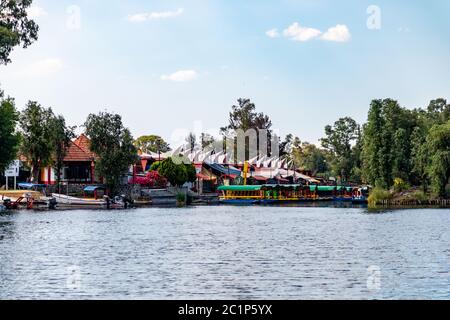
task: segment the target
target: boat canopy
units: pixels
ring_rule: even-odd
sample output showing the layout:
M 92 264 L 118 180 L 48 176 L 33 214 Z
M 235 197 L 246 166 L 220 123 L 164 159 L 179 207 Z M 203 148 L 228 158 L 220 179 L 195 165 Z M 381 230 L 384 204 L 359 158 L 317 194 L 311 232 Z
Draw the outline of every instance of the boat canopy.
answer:
M 34 188 L 37 188 L 46 187 L 46 185 L 42 184 L 24 183 L 18 183 L 18 187 L 24 189 L 30 190 Z
M 297 190 L 301 188 L 303 186 L 299 185 L 275 184 L 266 184 L 264 185 L 239 185 L 225 186 L 221 186 L 217 189 L 220 191 L 250 191 L 271 190 Z
M 262 186 L 264 190 L 297 190 L 301 188 L 302 188 L 302 186 L 298 184 L 266 184 Z
M 257 191 L 261 190 L 263 186 L 259 185 L 233 185 L 229 186 L 221 186 L 217 189 L 220 191 Z
M 331 192 L 337 190 L 335 191 L 340 191 L 345 189 L 347 191 L 352 191 L 352 187 L 336 186 L 324 186 L 310 185 L 310 191 L 314 192 L 314 191 Z
M 88 186 L 84 188 L 84 192 L 93 192 L 99 190 L 105 190 L 105 187 L 103 186 Z

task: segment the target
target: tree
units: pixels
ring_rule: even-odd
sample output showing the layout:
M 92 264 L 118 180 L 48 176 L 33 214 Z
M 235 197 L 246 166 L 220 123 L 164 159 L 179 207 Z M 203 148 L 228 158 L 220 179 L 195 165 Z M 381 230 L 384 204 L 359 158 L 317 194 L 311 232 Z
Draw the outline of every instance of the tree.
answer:
M 14 47 L 21 45 L 25 48 L 32 44 L 33 41 L 37 40 L 39 27 L 34 21 L 29 19 L 27 13 L 27 9 L 32 4 L 32 0 L 23 0 L 19 1 L 13 0 L 0 0 L 0 65 L 9 63 L 10 61 L 9 57 Z
M 167 160 L 162 161 L 157 171 L 168 180 L 172 186 L 181 187 L 187 182 L 194 182 L 196 179 L 196 172 L 195 167 L 191 164 L 186 164 L 181 162 L 177 164 L 170 158 L 165 159 Z M 180 161 L 176 161 L 177 163 Z
M 72 139 L 75 137 L 74 131 L 75 127 L 67 127 L 64 117 L 60 115 L 52 118 L 50 122 L 52 137 L 52 143 L 54 147 L 53 154 L 54 152 L 53 159 L 54 159 L 53 164 L 56 174 L 56 178 L 58 189 L 58 193 L 60 193 L 60 184 L 61 180 L 62 170 L 64 166 L 64 158 L 65 158 Z
M 140 137 L 134 141 L 134 145 L 143 152 L 148 153 L 152 152 L 157 153 L 164 153 L 170 151 L 171 149 L 168 143 L 165 142 L 160 136 L 154 135 L 146 135 Z
M 300 168 L 303 170 L 310 171 L 314 176 L 319 174 L 323 174 L 327 173 L 329 169 L 327 163 L 327 158 L 328 156 L 326 151 L 319 148 L 315 145 L 307 142 L 302 143 L 298 137 L 295 137 L 293 141 L 292 151 L 291 151 L 293 163 L 296 168 Z
M 197 139 L 196 138 L 195 134 L 191 132 L 190 132 L 188 136 L 186 137 L 186 141 L 189 148 L 192 150 L 195 148 Z
M 424 193 L 427 192 L 429 182 L 428 169 L 430 161 L 430 155 L 429 150 L 426 139 L 427 139 L 427 130 L 423 127 L 417 126 L 414 130 L 411 139 L 412 146 L 411 157 L 411 162 L 413 173 L 415 174 L 416 180 L 415 182 L 421 185 Z
M 379 187 L 387 187 L 387 184 L 383 178 L 381 178 L 382 174 L 384 158 L 383 160 L 384 155 L 380 153 L 383 141 L 382 140 L 382 132 L 384 125 L 384 120 L 381 114 L 382 108 L 382 100 L 373 100 L 371 103 L 368 115 L 368 120 L 363 129 L 363 151 L 362 149 L 363 176 L 368 182 Z
M 215 141 L 214 137 L 211 135 L 207 133 L 201 133 L 201 144 L 202 150 L 203 150 L 213 145 Z
M 4 93 L 0 89 L 0 173 L 3 174 L 3 172 L 9 165 L 17 156 L 17 152 L 19 143 L 19 135 L 16 129 L 16 125 L 19 118 L 18 113 L 16 110 L 15 105 L 14 99 L 8 97 L 4 99 Z
M 292 134 L 288 134 L 283 142 L 280 143 L 279 147 L 280 151 L 279 154 L 281 158 L 290 158 L 290 156 L 292 152 L 293 144 L 294 140 L 294 136 Z
M 271 131 L 272 123 L 269 117 L 263 113 L 257 113 L 255 104 L 254 104 L 248 99 L 239 98 L 238 100 L 238 105 L 233 105 L 232 110 L 229 114 L 229 124 L 226 126 L 221 128 L 221 131 L 224 136 L 224 140 L 230 140 L 228 136 L 230 131 L 239 130 L 246 132 L 250 129 L 254 129 L 257 134 L 257 140 L 256 142 L 259 154 L 265 155 L 271 153 L 271 144 L 269 143 L 266 150 L 259 150 L 260 130 L 267 130 L 267 141 L 271 141 Z M 249 145 L 246 144 L 245 156 L 247 160 L 249 153 Z M 236 143 L 233 148 L 236 149 Z M 234 136 L 231 140 L 234 141 Z
M 137 161 L 137 151 L 133 143 L 133 139 L 129 130 L 123 126 L 122 120 L 120 115 L 103 112 L 96 114 L 90 114 L 87 119 L 84 125 L 86 135 L 91 139 L 90 150 L 98 156 L 99 158 L 96 164 L 96 169 L 100 175 L 104 177 L 111 193 L 114 194 L 120 182 L 120 177 L 128 172 L 129 167 Z
M 326 137 L 321 139 L 322 146 L 331 153 L 334 157 L 333 165 L 335 174 L 340 175 L 343 180 L 347 181 L 350 176 L 354 163 L 354 157 L 352 151 L 352 145 L 358 138 L 360 128 L 356 121 L 349 117 L 344 117 L 335 122 L 333 126 L 329 125 L 325 127 L 325 131 Z
M 443 198 L 446 194 L 446 186 L 450 177 L 450 120 L 446 123 L 441 125 L 434 125 L 431 129 L 427 138 L 427 145 L 430 151 L 431 158 L 431 163 L 429 168 L 429 172 L 434 193 Z
M 448 104 L 446 99 L 440 98 L 438 99 L 432 100 L 427 108 L 428 116 L 430 120 L 431 120 L 433 124 L 443 124 L 450 120 L 450 104 Z
M 39 171 L 41 167 L 52 165 L 52 157 L 54 149 L 54 135 L 52 131 L 53 127 L 54 115 L 51 108 L 44 108 L 38 103 L 30 100 L 20 117 L 20 123 L 22 140 L 21 147 L 22 154 L 27 158 L 31 165 L 32 169 L 32 181 L 36 183 L 39 179 Z
M 257 113 L 255 104 L 253 104 L 249 99 L 245 99 L 241 98 L 237 100 L 239 105 L 233 105 L 232 110 L 229 115 L 229 124 L 221 129 L 221 131 L 234 130 L 241 129 L 245 132 L 249 129 L 265 129 L 269 130 L 272 125 L 270 118 L 262 113 Z
M 363 167 L 362 174 L 369 183 L 382 188 L 388 188 L 392 186 L 395 178 L 400 178 L 405 181 L 412 182 L 414 177 L 411 158 L 411 154 L 413 150 L 412 137 L 415 128 L 418 124 L 418 112 L 402 108 L 397 101 L 390 99 L 372 101 L 369 112 L 368 121 L 363 130 L 362 157 L 362 163 Z

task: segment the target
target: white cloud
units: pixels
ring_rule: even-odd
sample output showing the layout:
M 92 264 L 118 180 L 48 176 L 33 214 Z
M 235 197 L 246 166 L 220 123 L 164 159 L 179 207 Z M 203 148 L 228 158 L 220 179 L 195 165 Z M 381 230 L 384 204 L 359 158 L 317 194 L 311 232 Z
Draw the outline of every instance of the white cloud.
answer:
M 198 73 L 194 70 L 181 70 L 168 75 L 163 75 L 162 74 L 161 79 L 166 81 L 181 82 L 185 82 L 194 80 L 198 78 Z
M 137 23 L 140 22 L 144 22 L 148 20 L 162 19 L 166 18 L 170 18 L 179 16 L 184 12 L 184 8 L 180 8 L 175 11 L 154 12 L 144 13 L 139 13 L 127 16 L 128 21 Z
M 303 27 L 301 26 L 296 22 L 283 31 L 283 35 L 286 37 L 290 38 L 295 41 L 305 42 L 313 39 L 318 37 L 323 33 L 319 30 L 314 28 Z
M 54 74 L 58 72 L 63 68 L 63 64 L 62 60 L 58 59 L 45 59 L 33 63 L 27 67 L 18 72 L 18 76 L 35 77 L 43 77 L 48 76 Z
M 42 7 L 34 6 L 32 6 L 27 9 L 27 14 L 29 18 L 33 19 L 45 16 L 49 15 L 48 14 Z
M 347 26 L 339 24 L 334 27 L 329 28 L 327 32 L 323 34 L 324 35 L 320 38 L 327 41 L 342 42 L 347 42 L 351 39 L 351 35 L 349 30 Z
M 272 30 L 268 30 L 266 33 L 267 36 L 271 38 L 275 38 L 279 37 L 279 33 L 277 29 L 270 29 Z

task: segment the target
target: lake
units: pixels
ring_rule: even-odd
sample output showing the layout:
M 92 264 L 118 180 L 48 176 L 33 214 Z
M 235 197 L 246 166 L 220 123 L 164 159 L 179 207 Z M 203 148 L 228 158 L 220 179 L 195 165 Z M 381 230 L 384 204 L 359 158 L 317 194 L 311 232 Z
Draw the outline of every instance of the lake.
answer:
M 0 215 L 0 299 L 269 299 L 450 299 L 450 210 L 428 209 L 387 211 L 374 213 L 362 208 L 250 207 L 205 207 L 185 208 L 150 208 L 119 211 L 55 211 L 6 213 Z

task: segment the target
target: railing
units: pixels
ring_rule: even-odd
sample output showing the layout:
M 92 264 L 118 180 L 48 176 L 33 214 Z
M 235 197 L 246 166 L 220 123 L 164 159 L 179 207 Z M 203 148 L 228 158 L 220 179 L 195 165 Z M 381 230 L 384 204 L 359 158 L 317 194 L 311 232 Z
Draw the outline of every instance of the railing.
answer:
M 450 207 L 450 199 L 445 199 L 425 200 L 403 199 L 401 200 L 380 200 L 376 202 L 376 205 L 388 207 L 405 206 L 427 206 L 442 207 L 446 207 L 444 208 Z

